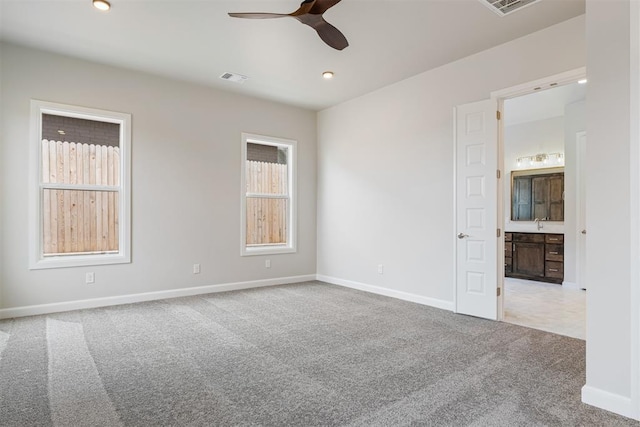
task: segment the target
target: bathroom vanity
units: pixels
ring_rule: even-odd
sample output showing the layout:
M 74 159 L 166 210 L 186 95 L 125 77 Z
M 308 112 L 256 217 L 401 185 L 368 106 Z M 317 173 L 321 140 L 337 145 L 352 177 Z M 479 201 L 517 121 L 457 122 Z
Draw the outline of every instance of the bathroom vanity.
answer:
M 510 277 L 561 284 L 564 278 L 564 234 L 558 234 L 514 232 L 505 232 L 505 276 Z

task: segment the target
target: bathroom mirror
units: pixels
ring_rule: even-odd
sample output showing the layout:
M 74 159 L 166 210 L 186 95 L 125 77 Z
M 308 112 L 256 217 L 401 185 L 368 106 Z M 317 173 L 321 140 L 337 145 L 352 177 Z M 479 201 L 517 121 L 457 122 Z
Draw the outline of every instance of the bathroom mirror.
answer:
M 547 221 L 564 221 L 564 168 L 546 168 L 548 169 L 520 170 L 511 172 L 511 221 L 532 221 L 536 219 Z

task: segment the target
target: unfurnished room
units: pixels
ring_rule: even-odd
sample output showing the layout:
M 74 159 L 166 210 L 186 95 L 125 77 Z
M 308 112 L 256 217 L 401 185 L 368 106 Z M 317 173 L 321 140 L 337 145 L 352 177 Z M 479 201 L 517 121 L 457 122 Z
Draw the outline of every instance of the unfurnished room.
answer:
M 631 0 L 170 0 L 0 0 L 0 426 L 543 426 L 637 426 L 640 419 L 640 2 Z

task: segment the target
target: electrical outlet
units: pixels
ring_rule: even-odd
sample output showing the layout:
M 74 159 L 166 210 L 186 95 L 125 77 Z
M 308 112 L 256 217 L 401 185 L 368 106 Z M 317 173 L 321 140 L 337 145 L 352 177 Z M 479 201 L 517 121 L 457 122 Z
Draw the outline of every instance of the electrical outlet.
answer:
M 384 266 L 383 264 L 379 264 L 378 267 L 378 274 L 382 275 L 384 272 Z
M 88 272 L 87 274 L 86 272 L 85 280 L 86 284 L 94 284 L 95 282 L 95 276 L 93 272 Z
M 265 268 L 271 268 L 271 262 L 268 258 L 266 261 L 265 259 Z
M 200 268 L 200 264 L 193 264 L 193 274 L 200 274 L 201 270 Z

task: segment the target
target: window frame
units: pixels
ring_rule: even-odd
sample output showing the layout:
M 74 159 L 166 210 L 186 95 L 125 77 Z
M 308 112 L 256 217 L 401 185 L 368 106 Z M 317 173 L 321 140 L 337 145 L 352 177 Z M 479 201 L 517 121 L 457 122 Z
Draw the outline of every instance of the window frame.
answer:
M 131 263 L 131 211 L 130 195 L 131 191 L 131 114 L 36 100 L 31 100 L 31 123 L 29 175 L 30 179 L 29 204 L 29 270 Z M 119 199 L 118 221 L 118 253 L 75 254 L 71 253 L 62 255 L 44 256 L 43 217 L 43 193 L 46 187 L 65 187 L 60 185 L 44 185 L 42 177 L 42 114 L 46 114 L 120 124 L 120 170 L 118 195 Z M 101 191 L 100 185 L 90 189 L 87 185 L 77 185 L 79 190 Z
M 271 254 L 297 253 L 297 247 L 297 141 L 292 140 L 248 133 L 243 132 L 241 148 L 241 225 L 240 240 L 241 256 L 249 256 Z M 246 173 L 247 147 L 249 143 L 287 148 L 287 178 L 288 184 L 287 235 L 287 244 L 268 244 L 256 246 L 247 246 L 246 242 L 247 234 L 247 202 L 248 194 L 246 190 Z M 266 198 L 284 198 L 282 197 L 270 197 L 267 194 Z

